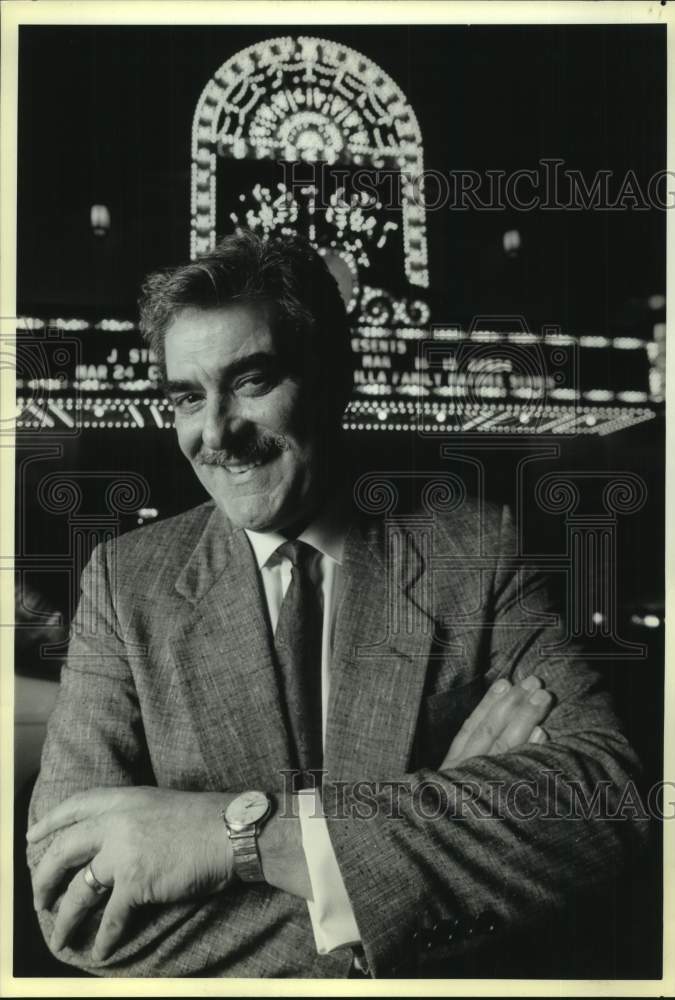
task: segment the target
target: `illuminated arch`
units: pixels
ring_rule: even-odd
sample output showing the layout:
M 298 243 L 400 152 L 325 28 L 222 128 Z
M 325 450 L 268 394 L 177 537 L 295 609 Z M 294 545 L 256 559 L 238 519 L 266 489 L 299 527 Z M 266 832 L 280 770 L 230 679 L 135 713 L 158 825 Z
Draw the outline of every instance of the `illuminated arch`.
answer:
M 403 92 L 381 68 L 360 53 L 339 43 L 312 37 L 281 37 L 249 46 L 227 60 L 204 88 L 195 110 L 192 135 L 191 257 L 214 248 L 216 237 L 216 173 L 218 157 L 237 159 L 272 159 L 349 164 L 399 170 L 401 175 L 404 272 L 409 284 L 425 288 L 429 285 L 425 210 L 414 190 L 423 174 L 423 150 L 419 123 Z

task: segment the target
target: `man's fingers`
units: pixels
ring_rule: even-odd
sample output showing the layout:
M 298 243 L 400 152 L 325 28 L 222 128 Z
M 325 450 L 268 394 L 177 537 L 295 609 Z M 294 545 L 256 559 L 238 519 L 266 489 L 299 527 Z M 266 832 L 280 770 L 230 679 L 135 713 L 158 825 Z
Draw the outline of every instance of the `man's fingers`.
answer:
M 112 953 L 119 942 L 127 924 L 132 907 L 128 896 L 120 886 L 115 886 L 105 909 L 95 940 L 92 956 L 95 961 L 103 961 Z
M 73 932 L 94 907 L 100 902 L 101 896 L 93 889 L 88 886 L 84 877 L 84 867 L 72 879 L 61 901 L 55 921 L 51 939 L 51 949 L 58 952 L 68 941 Z M 101 877 L 97 871 L 97 878 Z
M 59 804 L 32 826 L 28 830 L 26 836 L 29 843 L 36 843 L 51 833 L 104 811 L 115 790 L 100 788 L 74 794 Z
M 26 836 L 29 843 L 36 843 L 51 833 L 73 824 L 102 814 L 121 803 L 126 803 L 137 794 L 146 791 L 140 787 L 99 787 L 74 794 L 56 806 L 28 829 Z
M 499 750 L 502 735 L 511 721 L 517 719 L 520 707 L 542 686 L 537 677 L 531 676 L 521 683 L 510 686 L 506 692 L 491 702 L 487 712 L 474 729 L 465 744 L 462 756 L 464 758 L 489 754 L 496 743 L 497 749 L 493 752 L 504 752 L 512 747 L 504 743 Z M 527 739 L 536 719 L 523 739 Z
M 68 871 L 87 861 L 96 853 L 100 846 L 100 833 L 93 823 L 81 823 L 65 831 L 52 842 L 38 864 L 33 877 L 34 904 L 37 910 L 43 909 L 49 905 Z
M 504 726 L 487 752 L 491 755 L 507 752 L 528 742 L 535 727 L 545 719 L 552 705 L 553 699 L 549 692 L 539 689 L 533 691 L 519 701 L 512 714 L 506 717 Z
M 464 751 L 468 740 L 489 714 L 497 701 L 505 696 L 511 690 L 511 683 L 503 677 L 490 687 L 476 708 L 467 718 L 453 741 L 442 766 L 448 766 L 458 759 L 468 756 Z
M 533 743 L 538 744 L 544 743 L 548 740 L 548 736 L 546 732 L 539 726 L 535 726 L 528 740 L 529 743 Z

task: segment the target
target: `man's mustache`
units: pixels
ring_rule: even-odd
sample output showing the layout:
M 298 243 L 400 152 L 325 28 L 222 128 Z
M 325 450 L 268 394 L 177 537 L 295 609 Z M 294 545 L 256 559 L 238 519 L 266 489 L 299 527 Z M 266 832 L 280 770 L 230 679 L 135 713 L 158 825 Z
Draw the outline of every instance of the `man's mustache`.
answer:
M 263 462 L 275 457 L 282 452 L 288 449 L 288 441 L 284 435 L 271 435 L 260 438 L 245 447 L 214 451 L 202 447 L 195 457 L 195 463 L 200 465 L 224 467 L 234 464 L 251 464 Z

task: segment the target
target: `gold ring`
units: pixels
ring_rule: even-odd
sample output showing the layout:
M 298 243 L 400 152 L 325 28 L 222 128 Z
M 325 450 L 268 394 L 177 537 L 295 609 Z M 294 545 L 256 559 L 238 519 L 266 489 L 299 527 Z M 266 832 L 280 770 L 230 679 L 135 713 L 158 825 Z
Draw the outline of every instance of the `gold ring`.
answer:
M 84 870 L 84 880 L 88 887 L 93 890 L 98 895 L 111 891 L 112 887 L 103 883 L 98 880 L 93 871 L 91 863 L 89 863 Z

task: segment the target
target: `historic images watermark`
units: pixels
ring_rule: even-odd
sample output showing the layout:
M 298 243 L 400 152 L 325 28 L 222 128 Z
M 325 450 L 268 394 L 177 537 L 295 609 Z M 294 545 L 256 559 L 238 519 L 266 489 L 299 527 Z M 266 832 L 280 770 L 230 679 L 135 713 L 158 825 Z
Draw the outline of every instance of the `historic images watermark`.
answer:
M 290 769 L 281 771 L 284 792 L 291 795 L 329 782 L 334 792 L 324 802 L 321 814 L 329 818 L 371 820 L 377 818 L 400 819 L 409 814 L 422 821 L 448 819 L 459 821 L 466 819 L 532 821 L 537 820 L 602 821 L 649 820 L 661 821 L 675 818 L 675 782 L 662 780 L 641 791 L 632 779 L 619 786 L 606 779 L 589 784 L 566 778 L 560 769 L 543 769 L 536 778 L 509 781 L 504 779 L 455 779 L 450 772 L 422 778 L 410 776 L 404 779 L 379 780 L 333 781 L 327 771 L 302 772 Z M 281 815 L 288 819 L 291 815 L 288 797 L 281 797 Z
M 532 463 L 532 456 L 517 463 L 514 473 L 517 514 L 507 550 L 500 557 L 482 552 L 483 519 L 478 520 L 479 542 L 476 551 L 463 557 L 463 570 L 473 576 L 475 599 L 472 613 L 444 608 L 445 581 L 457 562 L 438 550 L 437 537 L 446 517 L 465 509 L 468 517 L 486 508 L 486 465 L 479 457 L 472 458 L 477 486 L 469 495 L 466 478 L 449 466 L 434 472 L 395 470 L 363 474 L 354 486 L 354 502 L 364 513 L 384 516 L 387 559 L 385 565 L 386 630 L 366 647 L 359 647 L 360 657 L 388 656 L 392 644 L 403 635 L 433 636 L 436 647 L 464 655 L 464 629 L 490 629 L 498 625 L 484 582 L 499 568 L 513 572 L 513 603 L 519 607 L 518 617 L 501 624 L 510 630 L 535 630 L 536 649 L 542 665 L 551 657 L 600 661 L 645 660 L 646 645 L 625 639 L 618 613 L 619 519 L 642 510 L 647 500 L 647 485 L 639 475 L 617 470 L 565 470 L 543 473 L 525 488 L 523 473 Z M 522 508 L 564 518 L 565 548 L 561 551 L 551 549 L 523 556 Z M 566 582 L 561 607 L 553 609 L 543 597 L 545 579 L 554 572 Z M 411 515 L 399 510 L 406 490 L 415 486 L 421 491 L 421 510 Z M 600 494 L 600 509 L 585 509 L 582 500 L 587 492 Z M 428 646 L 420 642 L 420 657 L 428 656 Z M 407 591 L 403 586 L 407 573 L 413 582 Z M 453 631 L 450 647 L 444 637 Z
M 536 209 L 547 211 L 647 211 L 651 209 L 665 210 L 675 207 L 675 172 L 663 169 L 641 179 L 632 168 L 622 173 L 607 169 L 586 173 L 558 158 L 540 158 L 535 167 L 508 171 L 500 169 L 451 169 L 447 170 L 427 169 L 415 174 L 394 167 L 349 169 L 325 163 L 281 162 L 283 181 L 290 198 L 310 186 L 314 189 L 314 208 L 330 209 L 331 198 L 339 197 L 346 202 L 355 197 L 360 200 L 362 207 L 395 210 L 412 203 L 428 211 L 441 210 L 496 212 L 509 210 L 528 212 Z

